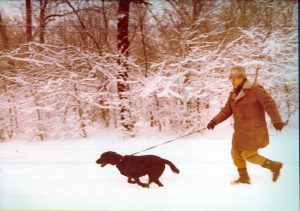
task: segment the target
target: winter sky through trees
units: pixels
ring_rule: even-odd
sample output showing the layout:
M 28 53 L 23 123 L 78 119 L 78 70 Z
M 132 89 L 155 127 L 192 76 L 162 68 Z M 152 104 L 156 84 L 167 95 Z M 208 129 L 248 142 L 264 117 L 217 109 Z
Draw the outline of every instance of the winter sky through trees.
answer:
M 136 1 L 130 2 L 128 16 L 128 26 L 119 23 L 125 20 L 119 9 L 119 1 L 86 1 L 68 0 L 54 1 L 50 0 L 32 1 L 30 7 L 23 0 L 9 7 L 5 2 L 1 2 L 0 76 L 1 140 L 17 138 L 44 140 L 64 137 L 85 138 L 107 128 L 129 132 L 132 136 L 141 128 L 153 128 L 159 131 L 175 131 L 179 133 L 185 133 L 204 127 L 212 116 L 214 111 L 222 106 L 231 88 L 228 78 L 229 68 L 234 65 L 243 65 L 247 70 L 249 79 L 262 83 L 278 104 L 284 120 L 288 120 L 298 109 L 298 33 L 297 1 L 237 1 L 233 0 L 219 1 L 186 1 L 168 0 Z M 126 31 L 123 27 L 127 28 L 128 50 L 117 47 L 125 41 L 118 36 Z M 10 9 L 19 12 L 11 14 Z

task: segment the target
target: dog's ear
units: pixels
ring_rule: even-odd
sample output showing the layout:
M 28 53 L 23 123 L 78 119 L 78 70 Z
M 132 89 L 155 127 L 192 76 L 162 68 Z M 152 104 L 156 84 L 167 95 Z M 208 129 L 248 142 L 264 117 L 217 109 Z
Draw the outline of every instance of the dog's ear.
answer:
M 120 157 L 123 157 L 121 156 L 115 152 L 110 152 L 108 158 L 108 160 L 110 164 L 115 165 L 120 161 Z
M 101 156 L 110 156 L 108 155 L 115 153 L 112 151 L 107 151 L 103 153 L 102 152 Z

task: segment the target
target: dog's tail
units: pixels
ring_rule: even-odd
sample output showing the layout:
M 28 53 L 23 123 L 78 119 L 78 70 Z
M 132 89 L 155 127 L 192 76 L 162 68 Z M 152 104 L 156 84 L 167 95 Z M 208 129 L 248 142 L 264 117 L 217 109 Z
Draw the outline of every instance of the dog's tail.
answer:
M 179 174 L 180 171 L 179 170 L 171 161 L 164 159 L 164 163 L 170 166 L 171 170 L 175 173 Z

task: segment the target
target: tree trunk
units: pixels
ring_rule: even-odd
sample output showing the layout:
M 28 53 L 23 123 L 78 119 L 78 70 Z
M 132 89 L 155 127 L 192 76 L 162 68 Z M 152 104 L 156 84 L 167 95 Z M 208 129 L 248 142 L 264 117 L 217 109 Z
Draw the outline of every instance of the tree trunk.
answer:
M 119 18 L 117 26 L 118 28 L 118 33 L 117 37 L 118 41 L 118 49 L 123 56 L 128 57 L 129 55 L 128 49 L 129 49 L 128 29 L 129 21 L 129 13 L 130 1 L 124 0 L 119 0 L 119 8 L 118 10 Z
M 74 96 L 75 94 L 76 98 L 74 98 L 77 103 L 77 109 L 80 122 L 80 128 L 82 132 L 81 135 L 83 138 L 87 138 L 88 136 L 87 130 L 86 129 L 86 125 L 84 121 L 83 109 L 81 103 L 79 99 L 78 93 L 78 89 L 75 81 L 74 84 Z
M 4 49 L 8 49 L 9 48 L 9 44 L 6 30 L 6 26 L 4 24 L 2 20 L 2 17 L 0 13 L 0 31 L 3 47 Z
M 104 27 L 103 32 L 105 44 L 109 50 L 110 51 L 112 51 L 112 49 L 110 45 L 108 37 L 109 33 L 109 29 L 107 16 L 105 6 L 105 0 L 101 0 L 102 2 L 101 6 L 103 10 L 102 12 L 103 16 L 104 23 L 105 29 Z
M 46 25 L 45 14 L 47 5 L 48 1 L 47 3 L 48 0 L 40 0 L 40 14 L 39 21 L 40 25 L 39 38 L 39 42 L 41 43 L 45 43 L 45 29 Z
M 200 0 L 193 0 L 193 10 L 192 17 L 193 23 L 197 21 L 197 20 L 200 15 L 200 14 L 202 7 L 202 1 Z
M 144 58 L 145 76 L 146 78 L 148 75 L 148 58 L 146 46 L 146 37 L 144 27 L 144 20 L 146 15 L 146 11 L 141 7 L 138 9 L 142 12 L 140 13 L 139 13 L 138 17 L 139 21 L 139 25 L 141 36 L 141 40 L 143 52 Z
M 129 44 L 128 33 L 129 15 L 130 1 L 124 0 L 119 0 L 119 7 L 118 12 L 119 18 L 117 26 L 118 28 L 118 34 L 117 36 L 118 42 L 117 46 L 120 54 L 121 54 L 119 60 L 119 64 L 125 67 L 123 71 L 119 71 L 118 75 L 117 90 L 118 88 L 119 97 L 121 102 L 120 109 L 121 121 L 124 128 L 129 131 L 132 131 L 133 127 L 134 127 L 131 119 L 131 115 L 129 109 L 129 105 L 128 98 L 126 94 L 127 91 L 128 93 L 129 88 L 126 82 L 128 78 L 128 72 L 127 74 L 128 67 L 126 63 L 126 58 L 129 56 Z
M 46 137 L 46 132 L 42 123 L 41 109 L 38 109 L 41 107 L 37 89 L 35 86 L 34 88 L 30 89 L 30 91 L 34 100 L 34 102 L 37 114 L 37 124 L 38 130 L 36 135 L 38 136 L 41 141 L 44 141 Z
M 32 11 L 31 0 L 26 0 L 26 30 L 27 40 L 28 42 L 32 41 Z
M 11 139 L 17 132 L 19 128 L 19 126 L 17 118 L 17 109 L 15 105 L 14 104 L 15 100 L 13 96 L 9 91 L 7 86 L 5 84 L 4 86 L 4 90 L 6 94 L 8 99 L 8 103 L 11 105 L 12 105 L 9 109 L 9 122 L 10 128 L 7 132 L 9 138 Z M 0 136 L 0 141 L 1 139 L 1 134 Z

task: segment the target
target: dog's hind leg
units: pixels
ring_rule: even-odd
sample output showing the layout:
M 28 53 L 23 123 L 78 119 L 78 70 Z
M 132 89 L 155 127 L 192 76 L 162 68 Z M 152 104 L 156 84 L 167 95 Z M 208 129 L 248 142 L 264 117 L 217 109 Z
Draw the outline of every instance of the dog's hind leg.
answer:
M 144 183 L 140 182 L 139 178 L 137 177 L 135 178 L 134 178 L 137 184 L 145 188 L 149 188 L 149 184 Z
M 156 183 L 159 187 L 163 187 L 163 185 L 159 180 L 159 178 L 157 178 L 155 179 L 150 180 L 149 178 L 149 184 L 152 182 Z
M 158 186 L 163 187 L 163 185 L 159 180 L 160 177 L 163 173 L 165 168 L 165 164 L 161 163 L 159 164 L 158 164 L 154 166 L 152 166 L 152 167 L 149 171 L 148 175 L 149 179 L 149 184 L 153 182 L 157 184 Z

